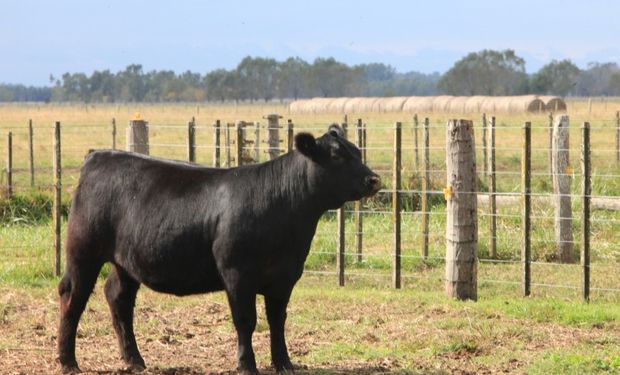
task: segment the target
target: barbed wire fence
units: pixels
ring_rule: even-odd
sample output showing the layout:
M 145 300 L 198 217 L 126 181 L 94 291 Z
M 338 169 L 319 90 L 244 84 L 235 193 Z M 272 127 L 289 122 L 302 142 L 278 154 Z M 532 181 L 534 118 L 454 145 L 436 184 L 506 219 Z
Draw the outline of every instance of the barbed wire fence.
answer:
M 620 277 L 615 276 L 620 257 L 618 226 L 620 205 L 620 120 L 616 119 L 589 124 L 593 146 L 590 150 L 592 191 L 588 195 L 581 192 L 585 172 L 581 170 L 583 141 L 580 126 L 571 126 L 570 147 L 554 150 L 569 152 L 569 165 L 562 173 L 551 170 L 552 141 L 552 121 L 531 124 L 530 164 L 531 191 L 525 193 L 523 185 L 523 127 L 496 123 L 496 117 L 483 116 L 475 125 L 478 188 L 475 192 L 478 202 L 478 282 L 481 289 L 493 285 L 511 293 L 520 294 L 524 284 L 523 267 L 528 263 L 533 293 L 560 290 L 576 295 L 584 294 L 583 272 L 589 272 L 588 291 L 602 297 L 620 292 Z M 341 285 L 356 279 L 394 280 L 395 274 L 409 287 L 441 288 L 444 279 L 439 266 L 445 262 L 445 199 L 446 195 L 445 136 L 446 125 L 416 115 L 400 125 L 402 136 L 399 144 L 394 143 L 395 124 L 367 124 L 363 119 L 338 121 L 346 128 L 349 138 L 362 150 L 363 158 L 383 179 L 385 187 L 376 196 L 354 204 L 347 204 L 340 213 L 328 212 L 320 223 L 306 266 L 306 273 L 336 279 Z M 142 120 L 148 133 L 148 153 L 155 156 L 220 167 L 229 167 L 266 161 L 292 149 L 294 133 L 302 131 L 321 133 L 327 130 L 327 124 L 289 120 L 281 125 L 279 115 L 271 115 L 257 121 L 201 123 L 194 118 L 185 123 L 149 124 Z M 55 146 L 52 135 L 53 127 L 28 125 L 8 129 L 4 150 L 7 156 L 1 180 L 3 194 L 7 196 L 35 190 L 60 192 L 67 196 L 77 183 L 80 165 L 90 149 L 112 149 L 124 144 L 132 150 L 131 134 L 118 128 L 114 118 L 108 124 L 66 127 L 61 129 L 61 148 L 62 183 L 54 182 L 53 158 Z M 571 220 L 573 239 L 557 241 L 553 233 L 555 201 L 559 196 L 569 198 L 573 215 L 558 219 Z M 43 240 L 35 245 L 2 241 L 1 249 L 20 250 L 35 247 L 41 252 L 49 253 L 50 245 Z M 524 196 L 531 200 L 531 231 L 527 239 L 522 234 Z M 570 192 L 561 194 L 553 192 L 553 178 L 559 175 L 571 177 Z M 557 246 L 568 242 L 572 247 L 575 263 L 560 263 Z M 579 250 L 587 236 L 591 262 L 585 266 Z M 531 244 L 531 259 L 522 259 L 522 243 L 527 240 Z M 584 221 L 580 214 L 586 205 L 591 205 L 591 213 Z M 62 236 L 59 228 L 54 241 L 55 254 L 60 254 L 58 239 Z M 392 167 L 398 149 L 402 159 L 399 169 Z M 392 184 L 398 174 L 402 185 L 396 190 Z M 401 204 L 397 213 L 392 210 L 394 198 Z M 398 228 L 399 244 L 394 244 L 395 228 Z

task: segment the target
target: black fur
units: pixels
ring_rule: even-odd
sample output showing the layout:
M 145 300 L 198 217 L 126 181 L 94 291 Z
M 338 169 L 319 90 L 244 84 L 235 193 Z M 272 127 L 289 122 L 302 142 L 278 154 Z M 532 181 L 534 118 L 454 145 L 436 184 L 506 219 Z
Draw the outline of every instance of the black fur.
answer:
M 213 169 L 187 163 L 162 160 L 131 153 L 111 151 L 96 151 L 87 156 L 72 203 L 66 243 L 66 270 L 59 287 L 61 316 L 58 339 L 59 359 L 64 372 L 79 371 L 75 356 L 75 337 L 77 325 L 102 265 L 108 261 L 114 266 L 104 288 L 123 358 L 134 369 L 144 368 L 145 364 L 138 350 L 133 331 L 133 311 L 137 290 L 141 284 L 160 292 L 184 295 L 224 290 L 227 294 L 239 340 L 238 363 L 240 371 L 255 372 L 256 366 L 251 341 L 256 322 L 256 294 L 264 295 L 271 332 L 272 362 L 278 370 L 292 369 L 284 338 L 286 308 L 293 286 L 300 277 L 319 218 L 329 209 L 340 207 L 346 201 L 359 199 L 376 193 L 380 184 L 376 175 L 361 162 L 357 148 L 345 139 L 333 136 L 330 132 L 317 139 L 308 133 L 296 136 L 297 149 L 270 162 L 230 169 Z

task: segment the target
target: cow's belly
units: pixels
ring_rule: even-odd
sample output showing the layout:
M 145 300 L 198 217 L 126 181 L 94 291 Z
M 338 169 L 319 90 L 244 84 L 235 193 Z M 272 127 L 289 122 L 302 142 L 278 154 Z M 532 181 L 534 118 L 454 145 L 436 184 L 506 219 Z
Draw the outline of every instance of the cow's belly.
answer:
M 224 290 L 223 284 L 212 255 L 203 251 L 188 251 L 178 250 L 173 252 L 165 253 L 169 256 L 159 256 L 152 254 L 148 257 L 129 257 L 121 261 L 124 268 L 138 281 L 151 289 L 160 292 L 182 296 Z
M 185 272 L 185 277 L 181 278 L 168 278 L 164 279 L 160 277 L 149 278 L 149 276 L 143 280 L 144 285 L 158 292 L 172 294 L 181 296 L 219 291 L 225 289 L 222 282 L 216 271 L 210 271 L 204 272 L 197 270 L 193 272 Z

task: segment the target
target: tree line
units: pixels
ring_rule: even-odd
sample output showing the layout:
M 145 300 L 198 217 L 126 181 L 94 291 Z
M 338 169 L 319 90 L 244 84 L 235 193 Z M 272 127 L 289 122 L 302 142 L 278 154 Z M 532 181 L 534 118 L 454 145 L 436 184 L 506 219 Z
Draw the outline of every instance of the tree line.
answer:
M 59 77 L 50 76 L 50 86 L 40 87 L 0 84 L 0 102 L 20 101 L 71 102 L 139 102 L 264 101 L 320 97 L 363 96 L 419 96 L 443 94 L 452 95 L 504 95 L 543 94 L 563 96 L 620 96 L 620 68 L 617 63 L 590 63 L 586 69 L 580 69 L 570 60 L 552 61 L 533 74 L 526 74 L 524 60 L 509 49 L 503 51 L 485 50 L 471 53 L 459 60 L 445 74 L 412 72 L 398 73 L 394 67 L 381 63 L 372 63 L 349 66 L 332 58 L 317 58 L 311 64 L 295 56 L 281 62 L 271 58 L 246 57 L 233 70 L 219 69 L 202 74 L 189 71 L 180 74 L 167 70 L 145 72 L 141 64 L 132 64 L 114 74 L 111 70 L 95 71 L 89 76 L 83 73 L 66 73 Z

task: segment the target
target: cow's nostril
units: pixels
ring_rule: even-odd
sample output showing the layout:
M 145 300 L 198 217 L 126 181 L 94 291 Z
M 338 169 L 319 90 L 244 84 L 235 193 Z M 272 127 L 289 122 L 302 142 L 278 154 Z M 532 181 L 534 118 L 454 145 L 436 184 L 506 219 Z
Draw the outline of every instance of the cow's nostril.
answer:
M 380 177 L 376 176 L 371 176 L 369 177 L 368 178 L 368 183 L 372 185 L 379 185 L 381 184 L 381 180 Z

